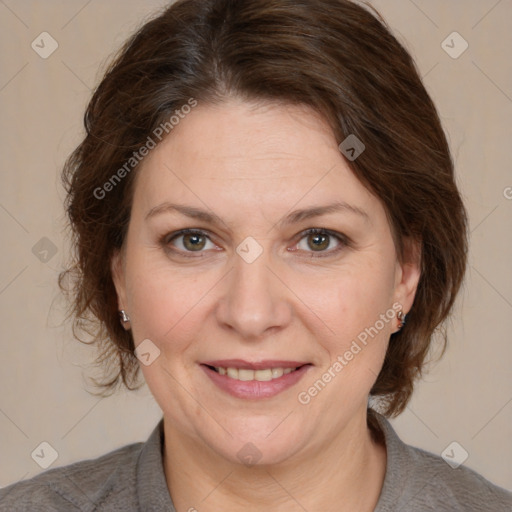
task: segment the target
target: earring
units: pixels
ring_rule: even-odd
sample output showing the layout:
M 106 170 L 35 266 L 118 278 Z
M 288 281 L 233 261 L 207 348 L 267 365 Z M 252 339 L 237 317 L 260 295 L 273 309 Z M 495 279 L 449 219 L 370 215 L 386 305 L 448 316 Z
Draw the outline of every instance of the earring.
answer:
M 121 317 L 121 322 L 125 323 L 130 322 L 130 318 L 129 317 L 125 311 L 124 309 L 123 309 L 119 311 L 120 319 Z
M 405 324 L 406 318 L 406 314 L 404 314 L 402 310 L 398 312 L 397 317 L 399 321 L 398 330 L 399 331 L 402 329 Z

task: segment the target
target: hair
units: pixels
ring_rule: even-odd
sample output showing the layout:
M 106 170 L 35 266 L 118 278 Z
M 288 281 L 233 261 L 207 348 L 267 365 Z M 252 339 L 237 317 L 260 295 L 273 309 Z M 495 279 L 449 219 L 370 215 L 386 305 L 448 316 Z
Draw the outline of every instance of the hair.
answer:
M 355 161 L 347 161 L 358 180 L 383 203 L 392 230 L 399 259 L 404 257 L 405 240 L 417 240 L 421 246 L 421 274 L 413 305 L 403 329 L 391 336 L 383 365 L 369 396 L 378 400 L 383 414 L 394 417 L 405 409 L 437 333 L 441 334 L 442 354 L 446 347 L 445 321 L 451 310 L 465 274 L 467 251 L 467 217 L 456 183 L 450 150 L 435 107 L 420 78 L 412 58 L 379 17 L 352 0 L 179 0 L 147 23 L 125 43 L 94 92 L 84 116 L 86 136 L 66 162 L 63 173 L 74 252 L 70 266 L 59 276 L 60 287 L 72 295 L 73 331 L 79 340 L 85 332 L 100 349 L 96 362 L 102 368 L 104 380 L 94 382 L 106 395 L 123 383 L 129 390 L 137 388 L 139 365 L 134 353 L 133 337 L 119 322 L 117 298 L 109 263 L 114 253 L 123 247 L 129 221 L 137 165 L 130 160 L 161 124 L 193 98 L 200 103 L 219 103 L 233 96 L 248 101 L 265 101 L 308 106 L 325 118 L 339 142 L 354 133 L 367 147 Z M 129 160 L 133 166 L 131 173 L 125 166 Z M 122 179 L 111 182 L 115 173 Z

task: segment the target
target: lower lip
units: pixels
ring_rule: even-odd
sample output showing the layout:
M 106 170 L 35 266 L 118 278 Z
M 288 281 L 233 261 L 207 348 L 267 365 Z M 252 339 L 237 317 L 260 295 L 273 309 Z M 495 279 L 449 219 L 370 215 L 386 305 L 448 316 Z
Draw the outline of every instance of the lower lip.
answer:
M 312 365 L 305 365 L 292 372 L 270 381 L 242 381 L 228 377 L 225 375 L 221 375 L 207 366 L 201 365 L 206 374 L 219 388 L 233 396 L 238 398 L 253 399 L 267 398 L 272 397 L 293 386 L 300 380 Z

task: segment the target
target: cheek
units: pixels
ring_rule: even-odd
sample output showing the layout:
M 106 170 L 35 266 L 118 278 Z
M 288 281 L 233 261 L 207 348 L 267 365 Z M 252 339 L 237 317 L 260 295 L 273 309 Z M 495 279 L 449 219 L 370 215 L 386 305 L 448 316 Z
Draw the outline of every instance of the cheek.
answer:
M 156 254 L 148 256 L 141 251 L 127 261 L 127 280 L 129 303 L 130 310 L 134 312 L 132 322 L 132 330 L 136 345 L 142 340 L 148 338 L 155 342 L 163 350 L 177 352 L 184 349 L 185 341 L 179 341 L 192 339 L 193 333 L 202 324 L 197 317 L 204 313 L 205 299 L 216 283 L 214 276 L 210 276 L 206 273 L 177 272 L 169 267 L 161 256 Z
M 390 317 L 389 311 L 392 305 L 394 276 L 393 266 L 374 266 L 362 263 L 341 268 L 327 276 L 306 278 L 302 275 L 296 275 L 291 286 L 296 293 L 298 297 L 304 298 L 304 303 L 315 315 L 309 315 L 314 325 L 309 326 L 312 332 L 325 333 L 324 340 L 330 344 L 337 350 L 343 347 L 367 328 L 372 326 L 387 312 Z M 389 335 L 393 326 L 389 318 L 384 324 L 378 323 L 379 331 L 383 331 L 383 336 Z
M 394 327 L 394 316 L 396 312 L 392 307 L 392 294 L 393 272 L 378 272 L 340 272 L 337 278 L 326 280 L 323 287 L 308 295 L 308 305 L 318 316 L 313 316 L 309 328 L 316 335 L 316 342 L 322 347 L 324 355 L 321 366 L 316 376 L 304 384 L 301 391 L 310 398 L 311 413 L 323 416 L 329 415 L 333 418 L 332 425 L 337 425 L 350 411 L 354 412 L 366 399 L 381 369 L 388 345 L 390 335 Z M 317 392 L 324 386 L 316 384 L 320 381 L 326 382 L 325 391 Z M 325 404 L 336 404 L 340 407 L 331 407 Z M 320 337 L 317 333 L 326 333 Z M 301 293 L 306 293 L 305 287 Z
M 134 312 L 132 320 L 132 331 L 136 347 L 144 340 L 148 339 L 155 344 L 159 351 L 158 357 L 148 366 L 141 364 L 141 369 L 146 382 L 163 411 L 171 406 L 180 411 L 191 410 L 188 395 L 183 396 L 179 382 L 187 382 L 195 364 L 195 359 L 192 354 L 195 342 L 200 339 L 199 331 L 205 313 L 205 304 L 202 300 L 215 283 L 206 274 L 195 276 L 174 271 L 161 262 L 161 258 L 153 258 L 142 252 L 138 254 L 132 253 L 132 259 L 127 261 L 127 285 L 130 309 Z M 194 414 L 200 414 L 198 409 Z

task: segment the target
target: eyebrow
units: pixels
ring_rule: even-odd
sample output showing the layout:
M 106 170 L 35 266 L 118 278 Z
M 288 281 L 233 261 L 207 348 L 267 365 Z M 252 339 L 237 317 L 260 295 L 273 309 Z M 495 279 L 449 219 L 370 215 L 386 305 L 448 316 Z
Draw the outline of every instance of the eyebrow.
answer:
M 284 226 L 294 224 L 311 218 L 333 213 L 341 212 L 348 213 L 358 216 L 367 222 L 371 221 L 369 215 L 361 208 L 347 203 L 343 201 L 338 201 L 327 205 L 295 210 L 287 215 L 276 224 L 280 226 Z M 221 218 L 212 212 L 195 207 L 167 202 L 161 204 L 152 208 L 146 215 L 146 220 L 165 213 L 171 213 L 178 212 L 185 216 L 215 225 L 226 224 Z
M 320 206 L 303 209 L 295 210 L 279 221 L 278 225 L 287 225 L 297 223 L 307 219 L 333 213 L 344 212 L 353 214 L 362 217 L 367 222 L 371 221 L 369 215 L 361 208 L 347 203 L 343 201 L 338 201 L 324 206 Z
M 146 220 L 161 214 L 178 212 L 185 216 L 206 222 L 216 225 L 221 224 L 225 224 L 219 216 L 211 212 L 194 207 L 167 202 L 165 202 L 151 209 L 146 215 Z

